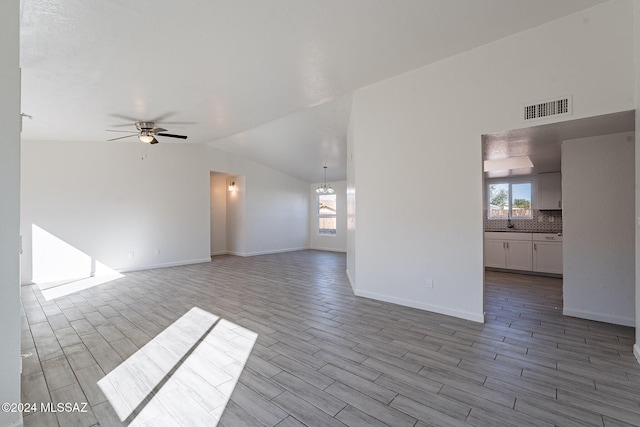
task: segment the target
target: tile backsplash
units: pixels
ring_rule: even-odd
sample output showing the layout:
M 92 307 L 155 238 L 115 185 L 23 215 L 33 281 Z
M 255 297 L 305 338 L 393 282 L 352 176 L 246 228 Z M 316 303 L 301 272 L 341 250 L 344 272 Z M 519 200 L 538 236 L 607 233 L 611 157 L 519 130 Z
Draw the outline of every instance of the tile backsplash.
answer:
M 562 233 L 562 210 L 533 210 L 533 219 L 513 219 L 512 222 L 514 226 L 513 230 L 527 232 L 537 232 Z M 486 231 L 499 230 L 503 230 L 507 229 L 507 220 L 491 220 L 487 219 L 487 211 L 484 209 L 484 227 Z

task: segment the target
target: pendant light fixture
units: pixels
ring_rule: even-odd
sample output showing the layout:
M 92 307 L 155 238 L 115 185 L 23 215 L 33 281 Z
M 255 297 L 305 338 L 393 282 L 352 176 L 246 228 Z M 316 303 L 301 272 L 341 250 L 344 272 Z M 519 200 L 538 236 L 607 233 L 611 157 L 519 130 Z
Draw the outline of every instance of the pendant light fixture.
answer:
M 327 185 L 327 180 L 326 175 L 327 171 L 327 167 L 325 164 L 324 169 L 324 184 L 316 189 L 316 193 L 321 194 L 333 194 L 335 191 L 331 186 Z

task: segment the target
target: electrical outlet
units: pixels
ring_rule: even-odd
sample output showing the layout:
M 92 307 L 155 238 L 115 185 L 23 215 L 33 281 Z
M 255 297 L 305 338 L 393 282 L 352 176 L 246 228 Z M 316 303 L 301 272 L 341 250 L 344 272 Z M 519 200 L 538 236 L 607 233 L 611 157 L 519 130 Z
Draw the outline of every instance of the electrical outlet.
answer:
M 555 218 L 554 216 L 550 216 L 549 218 L 549 222 L 555 222 Z
M 160 253 L 160 249 L 155 249 L 154 255 L 155 254 L 157 257 Z
M 434 279 L 430 278 L 428 279 L 427 280 L 426 287 L 429 288 L 433 288 L 433 280 Z
M 135 255 L 134 256 L 134 252 L 129 252 L 129 259 L 132 260 L 133 260 Z

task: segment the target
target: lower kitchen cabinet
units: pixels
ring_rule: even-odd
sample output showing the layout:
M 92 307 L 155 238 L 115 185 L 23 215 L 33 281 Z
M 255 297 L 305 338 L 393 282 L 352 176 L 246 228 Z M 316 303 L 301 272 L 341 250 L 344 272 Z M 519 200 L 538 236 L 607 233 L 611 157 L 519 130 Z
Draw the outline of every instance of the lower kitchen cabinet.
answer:
M 485 232 L 485 266 L 489 267 L 532 271 L 532 233 L 527 233 Z
M 506 256 L 506 252 L 505 241 L 496 239 L 491 239 L 485 238 L 484 245 L 484 262 L 486 267 L 501 268 L 507 268 Z
M 562 243 L 562 236 L 551 233 L 489 232 L 485 232 L 484 253 L 485 267 L 557 274 L 563 274 Z
M 563 274 L 563 249 L 562 236 L 558 236 L 553 234 L 541 234 L 534 236 L 533 242 L 533 271 L 558 274 Z
M 506 241 L 507 265 L 507 269 L 523 270 L 530 271 L 532 270 L 532 246 L 530 241 L 512 240 Z

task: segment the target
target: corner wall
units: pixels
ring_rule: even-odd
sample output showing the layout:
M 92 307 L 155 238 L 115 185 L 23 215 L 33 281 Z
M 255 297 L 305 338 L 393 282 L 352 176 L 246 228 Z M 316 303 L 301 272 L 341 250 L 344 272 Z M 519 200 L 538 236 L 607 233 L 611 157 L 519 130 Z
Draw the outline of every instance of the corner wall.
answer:
M 635 206 L 634 133 L 621 133 L 616 134 L 562 141 L 563 231 L 563 261 L 564 265 L 563 286 L 563 314 L 571 316 L 635 327 L 635 268 L 634 213 Z
M 20 357 L 21 341 L 20 282 L 19 228 L 20 220 L 20 79 L 19 58 L 19 12 L 20 2 L 16 0 L 0 1 L 0 50 L 2 54 L 2 66 L 0 72 L 0 126 L 2 130 L 0 137 L 0 192 L 2 199 L 0 206 L 0 291 L 0 336 L 2 343 L 0 350 L 0 403 L 20 403 Z M 0 427 L 22 426 L 22 418 L 20 412 L 8 412 L 0 411 Z
M 573 115 L 559 120 L 582 118 L 633 109 L 635 88 L 632 1 L 615 0 L 359 90 L 355 93 L 350 125 L 353 129 L 353 152 L 357 153 L 357 163 L 348 165 L 357 183 L 357 215 L 356 248 L 347 258 L 357 257 L 355 294 L 483 322 L 482 172 L 481 134 L 535 125 L 520 118 L 525 104 L 568 95 L 573 96 Z M 545 120 L 534 124 L 548 123 L 554 120 Z M 431 278 L 434 286 L 426 287 Z

